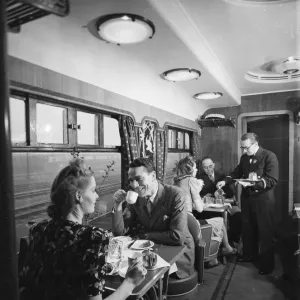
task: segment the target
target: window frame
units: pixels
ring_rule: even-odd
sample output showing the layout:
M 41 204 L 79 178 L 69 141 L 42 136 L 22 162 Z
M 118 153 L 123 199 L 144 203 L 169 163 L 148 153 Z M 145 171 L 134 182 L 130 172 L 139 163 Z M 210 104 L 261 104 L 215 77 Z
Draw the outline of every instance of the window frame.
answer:
M 109 147 L 104 147 L 104 132 L 103 121 L 104 115 L 118 120 L 119 114 L 108 112 L 100 109 L 88 107 L 83 104 L 77 104 L 69 103 L 67 99 L 63 100 L 58 100 L 47 96 L 39 95 L 29 91 L 20 91 L 14 88 L 10 88 L 10 98 L 19 98 L 25 101 L 25 113 L 26 135 L 26 143 L 12 143 L 12 152 L 28 152 L 32 151 L 37 152 L 43 151 L 50 152 L 69 152 L 75 149 L 81 152 L 121 152 L 121 146 Z M 37 142 L 36 125 L 36 104 L 39 103 L 66 109 L 66 118 L 64 118 L 64 143 L 41 143 Z M 95 139 L 99 143 L 95 145 L 90 145 L 78 144 L 77 137 L 77 129 L 68 128 L 68 124 L 77 124 L 77 111 L 96 115 L 95 122 Z M 33 131 L 29 129 L 33 127 Z
M 169 140 L 168 143 L 168 152 L 177 152 L 175 153 L 182 152 L 190 152 L 191 154 L 192 148 L 192 143 L 191 145 L 192 136 L 192 132 L 190 131 L 179 128 L 169 126 L 168 129 L 168 138 L 169 136 L 169 130 L 175 131 L 176 140 L 176 144 L 175 148 L 170 148 L 169 145 Z M 178 133 L 182 133 L 183 135 L 183 148 L 179 148 L 178 145 Z M 189 138 L 189 149 L 185 148 L 185 134 L 188 134 Z
M 10 98 L 19 99 L 20 101 L 24 101 L 25 107 L 25 142 L 15 142 L 11 141 L 12 148 L 13 147 L 23 147 L 28 145 L 29 141 L 28 142 L 29 130 L 29 124 L 27 118 L 28 105 L 28 101 L 27 96 L 21 93 L 17 93 L 15 94 L 10 94 L 9 96 L 9 100 L 10 102 Z M 11 114 L 11 111 L 10 112 Z

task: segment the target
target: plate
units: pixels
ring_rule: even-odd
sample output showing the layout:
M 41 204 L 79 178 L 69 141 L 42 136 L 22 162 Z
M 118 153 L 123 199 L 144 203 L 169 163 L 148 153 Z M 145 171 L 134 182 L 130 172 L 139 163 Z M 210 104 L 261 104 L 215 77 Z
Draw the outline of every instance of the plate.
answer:
M 219 208 L 224 206 L 224 204 L 209 204 L 207 207 Z
M 246 179 L 233 179 L 236 181 L 246 182 L 253 183 L 261 181 L 261 179 L 256 180 Z
M 154 246 L 154 242 L 153 242 L 149 240 L 138 240 L 129 248 L 136 250 L 141 250 L 148 249 Z

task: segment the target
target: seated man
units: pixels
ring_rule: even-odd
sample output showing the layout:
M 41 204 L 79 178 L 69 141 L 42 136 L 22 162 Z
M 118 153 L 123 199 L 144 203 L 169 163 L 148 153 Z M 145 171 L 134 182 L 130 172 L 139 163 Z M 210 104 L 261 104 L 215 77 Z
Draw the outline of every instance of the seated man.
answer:
M 225 175 L 223 172 L 219 172 L 215 171 L 215 164 L 211 158 L 207 156 L 208 157 L 204 157 L 201 161 L 201 166 L 204 172 L 200 173 L 198 177 L 196 178 L 201 179 L 204 181 L 204 186 L 200 192 L 200 196 L 203 197 L 207 195 L 208 194 L 214 195 L 215 191 L 217 190 L 216 183 L 221 180 L 225 179 Z M 233 192 L 228 186 L 224 186 L 223 189 L 226 198 L 231 198 L 234 196 Z
M 123 217 L 122 210 L 122 204 L 125 200 L 127 193 L 123 190 L 118 190 L 113 197 L 114 205 L 112 223 L 113 232 L 116 236 L 125 234 L 133 223 L 138 217 L 145 230 L 144 234 L 137 234 L 141 238 L 148 239 L 158 243 L 174 246 L 185 245 L 186 247 L 184 254 L 178 259 L 176 263 L 178 270 L 172 277 L 183 279 L 191 275 L 194 271 L 195 248 L 193 238 L 188 229 L 187 222 L 187 213 L 185 205 L 185 197 L 183 192 L 180 188 L 163 184 L 157 181 L 156 176 L 155 168 L 150 158 L 137 158 L 130 165 L 128 176 L 129 183 L 131 187 L 138 195 L 137 201 L 133 204 L 128 204 L 128 211 Z
M 211 157 L 205 156 L 201 161 L 201 165 L 204 172 L 199 174 L 198 179 L 202 179 L 204 181 L 204 185 L 200 193 L 201 197 L 213 195 L 217 189 L 216 184 L 225 178 L 225 174 L 221 171 L 215 171 L 215 164 Z M 229 226 L 228 235 L 229 241 L 234 242 L 234 246 L 238 247 L 238 243 L 240 242 L 241 234 L 241 214 L 240 209 L 236 206 L 232 207 L 234 208 L 228 210 L 229 212 L 229 216 L 228 220 L 229 222 Z M 225 186 L 221 189 L 223 189 L 226 198 L 231 198 L 235 195 L 232 190 L 229 186 Z M 203 212 L 201 217 L 208 218 L 216 217 L 215 213 Z

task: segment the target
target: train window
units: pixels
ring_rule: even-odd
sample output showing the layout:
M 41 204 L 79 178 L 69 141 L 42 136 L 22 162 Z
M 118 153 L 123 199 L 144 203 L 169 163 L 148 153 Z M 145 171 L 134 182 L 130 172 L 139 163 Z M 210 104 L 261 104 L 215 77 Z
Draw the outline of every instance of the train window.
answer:
M 64 127 L 66 116 L 66 109 L 61 107 L 50 105 L 40 103 L 36 103 L 36 127 L 37 143 L 45 143 L 64 144 Z
M 50 201 L 50 193 L 51 185 L 55 177 L 62 168 L 67 166 L 72 157 L 68 152 L 50 152 L 44 153 L 30 152 L 24 153 L 16 152 L 12 154 L 14 192 L 17 250 L 19 247 L 20 237 L 28 235 L 28 222 L 36 222 L 49 218 L 46 211 Z M 101 186 L 99 198 L 95 208 L 100 215 L 111 211 L 113 203 L 111 199 L 114 193 L 121 188 L 121 153 L 113 152 L 80 152 L 79 156 L 84 158 L 86 162 L 93 170 L 97 186 Z
M 179 149 L 184 149 L 184 133 L 179 131 L 177 132 L 178 148 Z
M 189 134 L 187 133 L 185 133 L 185 147 L 183 148 L 188 149 L 190 149 L 190 141 Z
M 25 101 L 17 98 L 12 98 L 11 96 L 10 101 L 10 113 L 11 135 L 11 140 L 13 144 L 25 144 L 26 142 L 26 122 L 25 105 Z
M 168 148 L 174 148 L 175 150 L 176 146 L 176 132 L 175 130 L 169 129 L 168 132 Z
M 87 145 L 95 145 L 99 144 L 98 139 L 98 134 L 97 129 L 98 125 L 97 119 L 95 114 L 88 113 L 77 111 L 77 124 L 78 128 L 77 133 L 77 142 L 78 144 Z
M 116 119 L 112 118 L 109 116 L 104 116 L 103 120 L 104 136 L 104 147 L 113 147 L 120 146 L 121 144 L 118 121 Z
M 190 132 L 184 130 L 173 128 L 169 128 L 168 131 L 168 145 L 169 151 L 174 152 L 183 152 L 188 151 L 188 153 L 191 149 L 190 144 Z

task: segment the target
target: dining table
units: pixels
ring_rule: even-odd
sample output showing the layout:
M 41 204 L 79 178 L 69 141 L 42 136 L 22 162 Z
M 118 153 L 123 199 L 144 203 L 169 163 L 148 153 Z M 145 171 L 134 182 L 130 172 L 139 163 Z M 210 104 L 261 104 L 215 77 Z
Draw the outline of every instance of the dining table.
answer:
M 156 285 L 158 294 L 158 299 L 163 300 L 167 299 L 168 280 L 169 276 L 170 267 L 166 266 L 152 270 L 148 270 L 142 283 L 135 288 L 130 295 L 129 299 L 139 299 L 143 297 L 152 286 Z M 158 244 L 154 244 L 153 249 L 159 256 L 172 266 L 184 252 L 186 246 L 173 246 Z M 120 285 L 124 279 L 124 278 L 119 275 L 114 275 L 110 276 L 107 276 L 106 279 L 105 289 L 112 291 L 115 291 Z
M 228 198 L 230 199 L 225 199 L 225 201 L 223 205 L 219 205 L 211 204 L 205 205 L 203 211 L 217 213 L 221 214 L 224 221 L 224 224 L 227 229 L 228 229 L 228 212 L 230 212 L 231 207 L 231 203 L 232 203 L 236 200 L 233 198 Z

